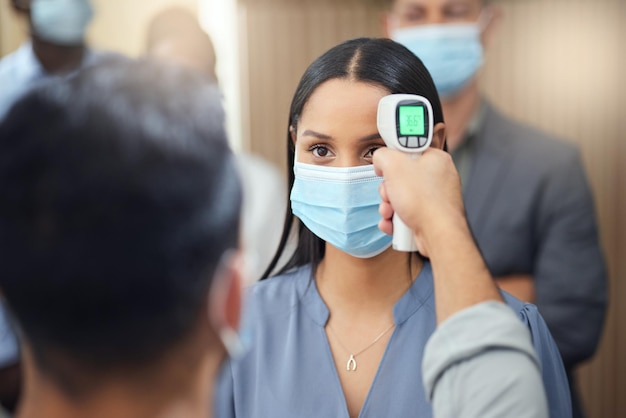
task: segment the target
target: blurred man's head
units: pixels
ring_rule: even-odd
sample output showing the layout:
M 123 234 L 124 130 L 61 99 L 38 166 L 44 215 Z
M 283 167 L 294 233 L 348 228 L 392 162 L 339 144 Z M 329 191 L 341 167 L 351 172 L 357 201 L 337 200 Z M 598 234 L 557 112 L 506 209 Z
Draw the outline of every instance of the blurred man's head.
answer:
M 161 11 L 151 20 L 147 34 L 146 52 L 149 56 L 191 69 L 202 74 L 211 81 L 216 82 L 216 56 L 213 44 L 209 36 L 201 27 L 196 17 L 190 12 L 184 9 L 175 7 Z
M 12 0 L 12 4 L 15 10 L 22 14 L 26 15 L 29 19 L 32 36 L 55 45 L 68 46 L 80 45 L 84 42 L 87 28 L 93 16 L 91 0 Z
M 23 334 L 26 357 L 35 373 L 57 386 L 68 398 L 88 398 L 110 382 L 135 382 L 148 393 L 159 386 L 159 368 L 179 369 L 178 377 L 189 378 L 211 362 L 214 372 L 225 353 L 220 337 L 238 326 L 239 308 L 238 234 L 241 193 L 234 161 L 226 139 L 220 96 L 216 88 L 197 75 L 144 62 L 134 63 L 124 61 L 85 71 L 70 80 L 35 90 L 17 103 L 0 126 L 0 288 Z
M 492 39 L 495 27 L 500 15 L 499 9 L 491 6 L 489 0 L 388 0 L 388 10 L 383 20 L 383 28 L 387 36 L 404 45 L 420 57 L 433 77 L 439 93 L 444 101 L 463 92 L 464 88 L 472 84 L 483 62 L 484 49 Z
M 477 20 L 481 12 L 488 4 L 489 0 L 388 0 L 389 12 L 396 21 L 397 27 L 403 27 L 428 24 L 461 23 L 473 22 Z

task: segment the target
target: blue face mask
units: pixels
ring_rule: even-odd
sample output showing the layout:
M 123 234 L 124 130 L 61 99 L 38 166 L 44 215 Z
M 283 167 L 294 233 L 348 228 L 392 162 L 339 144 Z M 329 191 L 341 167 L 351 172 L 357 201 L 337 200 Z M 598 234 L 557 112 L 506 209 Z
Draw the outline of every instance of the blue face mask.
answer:
M 469 83 L 482 65 L 483 61 L 483 50 L 480 38 L 480 29 L 478 24 L 438 24 L 396 29 L 391 32 L 391 38 L 406 47 L 420 58 L 430 73 L 433 79 L 439 94 L 444 98 L 453 96 Z
M 93 11 L 89 0 L 32 0 L 31 7 L 31 21 L 34 34 L 43 40 L 60 45 L 76 45 L 81 44 L 84 40 L 87 27 L 93 15 Z
M 391 246 L 392 238 L 378 229 L 378 223 L 381 218 L 378 211 L 381 200 L 378 189 L 383 177 L 376 176 L 373 165 L 368 165 L 353 167 L 327 167 L 296 162 L 294 166 L 295 180 L 290 197 L 293 212 L 312 233 L 333 246 L 355 257 L 368 258 L 378 255 Z

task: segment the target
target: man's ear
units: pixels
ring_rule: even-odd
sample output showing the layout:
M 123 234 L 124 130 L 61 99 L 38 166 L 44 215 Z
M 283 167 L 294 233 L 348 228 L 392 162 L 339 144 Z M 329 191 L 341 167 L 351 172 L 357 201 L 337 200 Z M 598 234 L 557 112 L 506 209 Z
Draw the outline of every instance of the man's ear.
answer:
M 443 150 L 445 142 L 446 136 L 446 128 L 445 123 L 439 121 L 433 128 L 433 136 L 432 140 L 431 147 Z
M 485 8 L 483 12 L 485 17 L 484 18 L 484 26 L 482 31 L 481 38 L 482 43 L 485 50 L 490 48 L 494 43 L 497 37 L 497 33 L 499 29 L 503 16 L 502 8 L 495 5 L 490 5 Z
M 392 29 L 390 20 L 391 16 L 389 11 L 386 11 L 381 14 L 380 21 L 380 26 L 382 31 L 382 35 L 387 38 L 390 38 L 391 30 Z
M 243 254 L 241 250 L 230 250 L 223 255 L 212 282 L 209 293 L 209 303 L 208 312 L 210 321 L 217 334 L 221 335 L 224 330 L 235 332 L 239 327 L 241 317 L 244 269 Z

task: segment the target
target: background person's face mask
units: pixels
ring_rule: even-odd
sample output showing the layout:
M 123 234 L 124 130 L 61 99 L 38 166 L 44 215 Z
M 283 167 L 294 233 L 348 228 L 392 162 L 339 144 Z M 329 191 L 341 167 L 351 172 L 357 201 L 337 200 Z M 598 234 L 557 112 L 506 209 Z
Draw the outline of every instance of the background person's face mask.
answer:
M 431 75 L 439 94 L 444 98 L 453 96 L 471 81 L 483 63 L 483 50 L 480 37 L 481 33 L 480 25 L 474 23 L 467 24 L 437 24 L 395 29 L 391 31 L 391 38 L 406 47 L 421 59 Z
M 337 248 L 355 257 L 368 258 L 378 255 L 391 246 L 392 237 L 379 230 L 378 225 L 381 218 L 378 210 L 381 200 L 378 188 L 383 179 L 375 174 L 373 165 L 368 165 L 353 167 L 328 167 L 296 162 L 294 166 L 295 179 L 290 198 L 293 212 L 312 233 Z
M 41 39 L 59 45 L 80 45 L 84 40 L 87 27 L 93 15 L 93 10 L 89 0 L 32 0 L 31 7 L 31 22 L 34 34 Z

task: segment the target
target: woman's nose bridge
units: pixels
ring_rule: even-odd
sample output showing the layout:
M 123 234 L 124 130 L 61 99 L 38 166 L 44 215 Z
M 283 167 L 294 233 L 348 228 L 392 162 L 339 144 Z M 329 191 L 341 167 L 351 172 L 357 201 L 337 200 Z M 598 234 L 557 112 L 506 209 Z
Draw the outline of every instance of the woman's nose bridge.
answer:
M 344 150 L 344 152 L 340 152 L 337 156 L 336 163 L 335 165 L 338 167 L 352 167 L 362 165 L 365 163 L 358 157 L 358 155 L 353 152 L 349 152 L 348 150 Z

